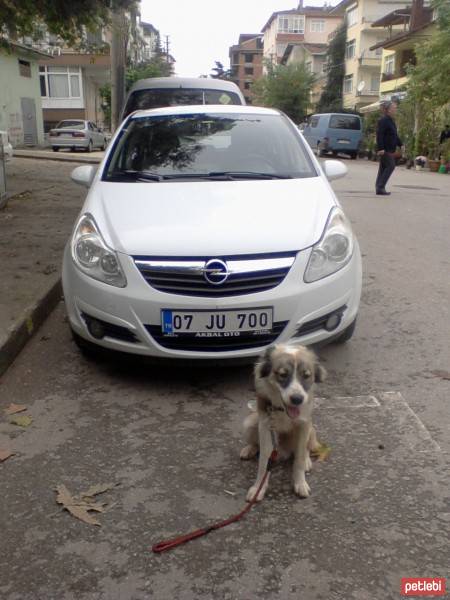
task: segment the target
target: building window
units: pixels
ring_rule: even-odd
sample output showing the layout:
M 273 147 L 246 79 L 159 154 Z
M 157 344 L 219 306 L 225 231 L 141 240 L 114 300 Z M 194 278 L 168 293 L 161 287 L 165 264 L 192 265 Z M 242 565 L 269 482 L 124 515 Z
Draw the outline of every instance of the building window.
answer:
M 19 72 L 21 76 L 31 78 L 31 63 L 27 61 L 19 59 L 18 61 L 19 67 Z
M 245 67 L 245 75 L 253 75 L 254 71 L 253 67 Z
M 325 29 L 325 21 L 322 19 L 313 19 L 311 20 L 310 31 L 312 32 L 323 33 Z
M 41 96 L 56 98 L 81 98 L 81 71 L 79 67 L 40 66 L 40 82 Z
M 318 126 L 319 121 L 319 117 L 312 117 L 310 120 L 309 125 L 310 123 L 310 127 L 315 128 Z
M 347 59 L 351 59 L 355 57 L 356 51 L 356 40 L 354 39 L 346 43 L 346 57 Z
M 304 15 L 298 15 L 292 16 L 278 16 L 278 33 L 304 33 Z
M 254 59 L 254 54 L 250 53 L 245 53 L 244 55 L 245 59 L 245 63 L 252 63 Z
M 344 93 L 351 93 L 353 90 L 353 75 L 348 75 L 344 77 L 343 88 Z
M 251 82 L 247 81 L 244 84 L 244 88 L 245 90 L 249 90 L 251 87 Z
M 380 79 L 378 75 L 373 75 L 372 74 L 371 79 L 370 91 L 377 92 L 379 91 L 380 85 Z
M 354 25 L 358 22 L 357 7 L 356 7 L 347 12 L 347 23 L 348 27 L 350 27 Z
M 387 74 L 392 74 L 394 73 L 395 65 L 395 55 L 390 55 L 385 58 L 385 63 L 384 72 Z
M 233 55 L 233 64 L 239 64 L 239 54 L 238 52 L 234 52 Z

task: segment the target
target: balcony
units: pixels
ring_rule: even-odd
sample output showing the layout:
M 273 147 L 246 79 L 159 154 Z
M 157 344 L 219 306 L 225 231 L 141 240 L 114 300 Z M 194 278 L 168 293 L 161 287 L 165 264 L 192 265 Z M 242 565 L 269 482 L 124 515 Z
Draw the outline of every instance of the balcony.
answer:
M 357 59 L 361 67 L 374 67 L 378 69 L 381 65 L 381 54 L 378 54 L 374 51 L 364 50 Z

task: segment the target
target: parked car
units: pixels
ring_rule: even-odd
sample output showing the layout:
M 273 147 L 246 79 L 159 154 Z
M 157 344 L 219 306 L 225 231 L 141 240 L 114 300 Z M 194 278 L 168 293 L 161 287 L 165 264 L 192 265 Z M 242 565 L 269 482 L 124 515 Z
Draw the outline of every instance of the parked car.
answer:
M 245 99 L 240 89 L 235 83 L 218 79 L 195 78 L 163 77 L 139 80 L 134 84 L 129 93 L 122 114 L 122 119 L 137 110 L 183 105 L 219 104 L 228 105 L 246 105 Z
M 97 346 L 150 356 L 194 359 L 252 357 L 274 342 L 301 344 L 348 340 L 354 332 L 361 291 L 361 261 L 358 241 L 328 181 L 342 176 L 348 171 L 342 162 L 328 159 L 321 167 L 293 122 L 274 109 L 239 106 L 187 106 L 135 112 L 119 127 L 100 166 L 83 165 L 72 171 L 73 180 L 90 188 L 85 202 L 65 250 L 63 265 L 63 285 L 70 326 L 78 344 L 83 348 Z
M 78 148 L 84 149 L 87 152 L 91 152 L 95 147 L 105 151 L 107 144 L 107 138 L 105 132 L 90 121 L 72 119 L 62 121 L 54 128 L 49 131 L 49 140 L 52 147 L 53 151 L 57 151 L 61 148 L 68 148 L 73 151 Z
M 312 149 L 316 151 L 319 156 L 323 156 L 328 153 L 332 153 L 335 157 L 340 152 L 350 155 L 353 160 L 357 158 L 359 149 L 361 145 L 363 132 L 362 127 L 362 120 L 360 116 L 351 114 L 341 113 L 328 113 L 326 114 L 318 114 L 311 116 L 307 124 L 303 130 L 303 134 Z
M 7 131 L 0 131 L 1 144 L 3 147 L 3 152 L 5 156 L 5 160 L 8 161 L 12 159 L 13 157 L 13 149 L 11 144 L 9 140 L 9 137 Z

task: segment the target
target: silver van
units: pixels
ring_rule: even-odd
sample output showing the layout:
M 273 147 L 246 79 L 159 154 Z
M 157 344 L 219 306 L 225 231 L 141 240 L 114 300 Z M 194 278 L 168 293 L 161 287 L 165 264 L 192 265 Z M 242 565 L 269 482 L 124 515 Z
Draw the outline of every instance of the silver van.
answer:
M 134 111 L 180 105 L 206 105 L 211 104 L 234 105 L 246 105 L 244 97 L 237 85 L 232 82 L 218 79 L 197 78 L 163 77 L 139 80 L 133 86 L 128 94 L 122 114 L 122 120 Z

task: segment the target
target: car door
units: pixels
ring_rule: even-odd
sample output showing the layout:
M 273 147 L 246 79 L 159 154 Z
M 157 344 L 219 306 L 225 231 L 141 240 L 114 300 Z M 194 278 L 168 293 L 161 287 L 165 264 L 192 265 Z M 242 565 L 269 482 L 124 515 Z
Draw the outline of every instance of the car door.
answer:
M 315 115 L 310 118 L 310 119 L 308 124 L 303 133 L 304 133 L 305 138 L 312 149 L 316 149 L 318 141 L 318 134 L 319 116 Z

